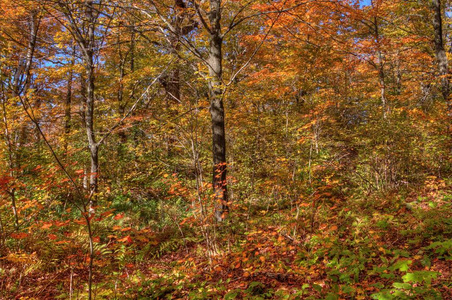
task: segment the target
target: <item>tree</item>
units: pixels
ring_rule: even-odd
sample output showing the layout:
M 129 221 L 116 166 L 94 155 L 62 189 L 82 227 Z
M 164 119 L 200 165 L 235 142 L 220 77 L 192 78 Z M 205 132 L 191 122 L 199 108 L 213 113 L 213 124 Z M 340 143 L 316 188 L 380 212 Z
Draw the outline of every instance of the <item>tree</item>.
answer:
M 8 111 L 11 107 L 23 106 L 27 109 L 32 109 L 32 104 L 24 99 L 33 83 L 31 77 L 34 58 L 37 46 L 38 32 L 41 19 L 39 8 L 31 4 L 31 6 L 21 2 L 17 8 L 7 7 L 13 3 L 5 3 L 6 8 L 11 10 L 5 12 L 9 15 L 12 24 L 3 24 L 2 36 L 10 45 L 5 44 L 4 52 L 5 58 L 2 73 L 5 71 L 12 76 L 2 78 L 1 84 L 1 98 L 2 118 L 4 129 L 4 140 L 7 147 L 8 167 L 9 180 L 7 186 L 4 190 L 10 197 L 14 218 L 14 228 L 19 231 L 19 219 L 17 201 L 17 189 L 21 171 L 22 165 L 21 149 L 25 140 L 29 138 L 27 135 L 27 129 L 28 123 L 24 121 L 18 128 L 18 132 L 14 132 L 12 126 L 14 126 Z M 13 53 L 13 49 L 19 46 L 24 46 L 21 51 Z M 27 25 L 19 29 L 19 22 L 22 22 Z M 23 12 L 22 7 L 27 7 L 30 12 Z M 19 143 L 13 142 L 18 139 Z
M 449 78 L 448 61 L 444 45 L 443 20 L 443 10 L 441 0 L 432 0 L 432 9 L 433 13 L 432 22 L 434 30 L 434 44 L 435 54 L 437 62 L 438 70 L 441 80 L 441 92 L 444 99 L 448 104 L 449 109 L 451 109 L 449 97 Z
M 217 204 L 215 214 L 217 220 L 222 221 L 229 210 L 228 206 L 227 183 L 226 139 L 224 102 L 223 69 L 222 61 L 223 59 L 222 47 L 224 35 L 222 35 L 221 28 L 222 9 L 220 0 L 210 0 L 210 11 L 206 14 L 209 16 L 210 26 L 208 26 L 206 22 L 202 22 L 209 34 L 209 44 L 207 64 L 209 73 L 209 83 L 210 107 L 212 130 L 213 164 L 213 181 L 214 199 Z

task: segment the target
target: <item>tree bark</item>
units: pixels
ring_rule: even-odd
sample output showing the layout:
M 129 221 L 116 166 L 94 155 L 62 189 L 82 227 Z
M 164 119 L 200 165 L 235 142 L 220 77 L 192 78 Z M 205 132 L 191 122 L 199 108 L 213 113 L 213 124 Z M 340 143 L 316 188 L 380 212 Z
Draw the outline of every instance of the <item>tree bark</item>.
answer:
M 2 98 L 2 107 L 4 128 L 4 132 L 5 140 L 8 151 L 9 174 L 13 179 L 15 176 L 14 168 L 13 149 L 13 145 L 10 136 L 9 127 L 9 123 L 7 117 L 7 112 L 5 103 L 5 99 Z M 7 191 L 11 198 L 11 204 L 13 213 L 14 221 L 14 226 L 16 230 L 19 230 L 19 220 L 17 208 L 16 204 L 15 189 L 13 188 Z
M 13 97 L 21 97 L 22 94 L 26 94 L 30 84 L 31 70 L 34 54 L 36 48 L 38 28 L 39 28 L 39 20 L 37 20 L 37 11 L 31 11 L 29 18 L 29 38 L 25 60 L 23 63 L 19 62 L 19 66 L 16 72 L 13 85 Z M 3 121 L 5 125 L 5 129 L 4 133 L 8 149 L 9 174 L 11 178 L 15 178 L 19 175 L 21 163 L 20 149 L 26 139 L 27 129 L 25 124 L 20 125 L 19 141 L 18 146 L 14 146 L 14 143 L 9 132 L 6 105 L 5 106 L 6 99 L 2 99 Z M 19 230 L 19 211 L 17 207 L 16 188 L 12 187 L 11 189 L 5 191 L 11 196 L 11 203 L 14 219 L 14 226 L 15 230 Z
M 88 22 L 88 33 L 86 41 L 86 46 L 84 58 L 85 67 L 87 75 L 86 92 L 87 95 L 85 105 L 85 124 L 88 141 L 88 145 L 90 153 L 90 168 L 89 181 L 90 193 L 93 195 L 97 193 L 98 189 L 98 174 L 99 170 L 98 155 L 99 146 L 96 141 L 96 135 L 94 129 L 94 113 L 95 91 L 95 76 L 94 53 L 95 34 L 94 33 L 95 21 L 93 1 L 86 1 L 86 15 Z
M 374 16 L 374 36 L 376 44 L 377 50 L 378 65 L 377 66 L 379 79 L 380 91 L 380 96 L 382 108 L 383 118 L 386 119 L 388 111 L 388 105 L 386 95 L 386 85 L 384 65 L 384 61 L 383 54 L 381 48 L 381 39 L 378 20 L 378 16 Z M 373 3 L 372 1 L 372 5 L 374 5 Z
M 214 199 L 216 204 L 215 215 L 217 221 L 223 221 L 229 210 L 228 203 L 226 174 L 227 176 L 226 153 L 225 122 L 225 116 L 223 100 L 224 89 L 222 85 L 222 46 L 221 23 L 221 0 L 210 0 L 210 12 L 209 16 L 210 26 L 210 39 L 208 63 L 209 77 L 209 87 L 211 106 L 210 105 L 212 133 L 213 159 L 213 181 Z
M 70 69 L 68 74 L 67 85 L 66 95 L 64 105 L 65 112 L 64 119 L 64 135 L 65 133 L 64 148 L 65 155 L 67 158 L 68 144 L 68 140 L 71 129 L 71 111 L 72 95 L 73 73 L 73 68 L 75 64 L 75 46 L 73 46 L 72 56 L 70 64 Z
M 119 78 L 119 85 L 117 97 L 118 103 L 118 108 L 119 118 L 122 118 L 125 112 L 124 93 L 124 83 L 125 71 L 126 57 L 123 57 L 121 49 L 121 45 L 120 34 L 118 34 L 118 44 L 119 66 L 120 71 Z M 118 134 L 120 142 L 119 148 L 117 149 L 121 149 L 121 144 L 125 144 L 127 142 L 127 138 L 126 134 L 122 129 Z
M 452 103 L 448 100 L 449 96 L 450 90 L 448 75 L 448 61 L 444 45 L 443 34 L 441 0 L 432 0 L 433 17 L 434 39 L 435 52 L 438 68 L 439 74 L 441 77 L 441 92 L 444 99 L 448 104 L 448 112 L 452 114 Z

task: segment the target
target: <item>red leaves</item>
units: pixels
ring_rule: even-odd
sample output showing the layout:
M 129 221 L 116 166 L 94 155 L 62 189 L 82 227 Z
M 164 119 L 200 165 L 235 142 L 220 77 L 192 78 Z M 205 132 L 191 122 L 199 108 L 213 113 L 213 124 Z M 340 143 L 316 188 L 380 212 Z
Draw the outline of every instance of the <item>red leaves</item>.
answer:
M 112 209 L 110 210 L 109 210 L 101 214 L 101 217 L 104 217 L 112 215 L 112 213 L 116 210 Z
M 13 179 L 12 177 L 5 175 L 4 176 L 0 176 L 0 191 L 3 190 L 7 189 L 7 187 L 9 184 Z
M 124 213 L 120 214 L 117 214 L 114 218 L 115 220 L 119 220 L 123 218 L 124 218 Z
M 74 220 L 74 223 L 81 225 L 85 225 L 86 224 L 86 220 L 83 218 L 79 218 L 81 219 Z
M 27 233 L 22 232 L 18 233 L 12 233 L 11 236 L 12 238 L 19 239 L 23 239 L 27 237 L 28 237 L 29 234 Z
M 66 244 L 68 244 L 72 242 L 68 240 L 62 240 L 54 243 L 57 245 Z
M 67 221 L 56 221 L 55 220 L 54 225 L 60 228 L 65 226 L 69 225 L 71 221 L 69 220 L 65 220 Z
M 121 239 L 118 239 L 118 242 L 129 243 L 129 244 L 133 242 L 132 238 L 128 235 L 128 236 L 125 237 Z
M 48 228 L 52 227 L 53 224 L 50 222 L 46 222 L 40 227 L 43 229 L 50 229 Z

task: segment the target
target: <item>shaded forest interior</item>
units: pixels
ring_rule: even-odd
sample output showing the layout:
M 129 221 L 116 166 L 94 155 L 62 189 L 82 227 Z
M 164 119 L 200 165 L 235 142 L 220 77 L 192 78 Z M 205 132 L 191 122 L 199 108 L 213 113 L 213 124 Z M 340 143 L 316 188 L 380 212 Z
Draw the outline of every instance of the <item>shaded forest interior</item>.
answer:
M 328 0 L 105 0 L 0 0 L 0 299 L 445 299 L 452 299 L 452 91 L 449 61 L 452 56 L 452 12 L 450 0 Z

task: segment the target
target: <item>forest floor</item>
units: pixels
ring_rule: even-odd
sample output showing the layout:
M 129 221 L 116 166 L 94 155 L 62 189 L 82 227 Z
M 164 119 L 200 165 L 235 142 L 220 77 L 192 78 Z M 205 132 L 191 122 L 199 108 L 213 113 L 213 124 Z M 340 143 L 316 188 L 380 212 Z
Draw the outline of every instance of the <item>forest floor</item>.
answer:
M 187 232 L 156 235 L 147 231 L 122 226 L 119 231 L 128 235 L 116 241 L 114 251 L 99 247 L 94 265 L 93 299 L 345 299 L 452 299 L 452 189 L 443 181 L 427 185 L 420 191 L 405 196 L 395 195 L 365 199 L 343 199 L 325 194 L 296 205 L 277 201 L 266 206 L 255 206 L 252 212 L 245 206 L 236 206 L 224 224 L 212 226 L 193 224 Z M 88 273 L 85 261 L 76 259 L 77 252 L 67 245 L 64 252 L 49 254 L 35 247 L 21 245 L 29 251 L 20 250 L 1 259 L 1 299 L 86 299 Z M 114 213 L 106 217 L 120 219 Z M 42 239 L 36 231 L 33 239 Z M 53 261 L 45 261 L 45 256 L 53 257 Z M 22 244 L 33 235 L 22 238 Z

